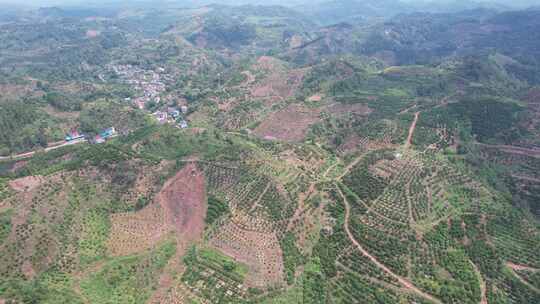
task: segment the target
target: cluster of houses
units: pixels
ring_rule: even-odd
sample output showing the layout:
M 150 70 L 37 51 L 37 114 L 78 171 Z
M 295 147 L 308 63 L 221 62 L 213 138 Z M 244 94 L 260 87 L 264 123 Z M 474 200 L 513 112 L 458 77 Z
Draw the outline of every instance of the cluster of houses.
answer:
M 131 102 L 141 109 L 145 108 L 145 104 L 152 101 L 158 103 L 162 100 L 160 96 L 166 89 L 165 81 L 172 81 L 169 75 L 165 74 L 164 75 L 165 69 L 159 67 L 158 72 L 150 70 L 146 70 L 130 65 L 111 65 L 110 69 L 116 73 L 125 83 L 129 84 L 138 92 L 138 96 L 134 98 L 126 98 L 126 101 Z
M 118 134 L 115 128 L 111 127 L 104 130 L 103 130 L 98 134 L 92 137 L 79 132 L 78 130 L 74 129 L 73 129 L 66 135 L 65 140 L 66 142 L 70 142 L 81 139 L 84 139 L 91 143 L 98 144 L 103 143 L 107 140 L 111 138 L 116 137 Z
M 176 124 L 178 128 L 184 129 L 188 127 L 187 123 L 183 117 L 183 114 L 186 114 L 188 110 L 187 106 L 181 106 L 179 109 L 174 107 L 168 107 L 166 111 L 157 111 L 152 114 L 154 118 L 159 122 L 157 123 L 163 124 L 167 123 Z
M 142 69 L 138 67 L 130 65 L 111 65 L 110 68 L 116 75 L 126 83 L 130 85 L 138 92 L 138 96 L 133 98 L 126 98 L 125 101 L 133 103 L 140 109 L 145 109 L 147 103 L 152 102 L 157 104 L 161 102 L 161 95 L 166 89 L 165 83 L 174 81 L 170 75 L 166 74 L 164 68 L 159 68 L 155 71 Z M 188 110 L 187 106 L 184 105 L 179 107 L 170 107 L 156 111 L 152 115 L 161 125 L 166 123 L 173 124 L 182 129 L 189 127 L 184 117 Z

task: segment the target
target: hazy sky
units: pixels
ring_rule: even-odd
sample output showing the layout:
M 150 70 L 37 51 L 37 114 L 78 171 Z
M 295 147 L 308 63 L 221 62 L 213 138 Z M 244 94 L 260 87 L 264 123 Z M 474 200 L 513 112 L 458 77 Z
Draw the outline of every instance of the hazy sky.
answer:
M 0 4 L 14 4 L 24 6 L 33 6 L 38 7 L 42 6 L 65 5 L 75 5 L 84 4 L 92 6 L 99 4 L 127 3 L 146 2 L 155 2 L 150 0 L 68 0 L 0 0 Z M 272 0 L 268 1 L 260 0 L 184 0 L 163 0 L 159 2 L 170 2 L 187 3 L 196 5 L 198 3 L 202 4 L 213 3 L 223 3 L 232 4 L 236 3 L 240 4 L 251 3 L 257 3 L 261 4 L 268 3 L 275 4 L 292 5 L 300 3 L 309 3 L 314 1 L 312 0 Z M 483 2 L 489 2 L 502 4 L 508 6 L 525 6 L 540 5 L 540 0 L 399 0 L 405 2 L 419 2 L 423 3 L 430 2 L 451 2 L 460 1 Z M 325 0 L 319 0 L 316 2 L 322 2 Z

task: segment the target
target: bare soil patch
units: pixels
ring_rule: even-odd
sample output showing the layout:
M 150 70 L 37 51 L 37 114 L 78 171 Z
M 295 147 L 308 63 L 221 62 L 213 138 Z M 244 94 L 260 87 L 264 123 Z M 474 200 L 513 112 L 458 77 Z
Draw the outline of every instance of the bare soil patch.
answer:
M 183 252 L 191 242 L 198 240 L 202 235 L 204 228 L 204 220 L 206 213 L 205 183 L 203 174 L 194 163 L 189 163 L 173 177 L 167 181 L 157 196 L 154 203 L 137 212 L 122 213 L 113 215 L 111 219 L 112 224 L 111 231 L 111 236 L 108 242 L 108 248 L 112 255 L 124 255 L 134 253 L 151 247 L 158 243 L 168 232 L 175 231 L 178 242 L 177 252 Z
M 262 56 L 252 68 L 259 71 L 263 71 L 267 74 L 266 77 L 252 87 L 250 93 L 252 97 L 259 98 L 268 98 L 273 102 L 274 102 L 289 98 L 293 96 L 302 83 L 304 77 L 308 70 L 309 69 L 302 69 L 288 70 L 286 66 L 279 60 L 268 56 Z
M 165 185 L 158 195 L 157 200 L 165 212 L 168 222 L 173 225 L 177 232 L 185 240 L 194 240 L 200 238 L 204 229 L 204 221 L 206 214 L 206 198 L 204 174 L 200 171 L 194 163 L 188 164 L 171 179 L 167 181 Z
M 291 105 L 280 111 L 271 114 L 254 130 L 254 134 L 262 138 L 272 140 L 280 140 L 292 142 L 298 142 L 304 139 L 310 126 L 320 120 L 319 113 L 321 112 L 317 109 L 310 109 L 301 105 Z
M 16 179 L 9 182 L 9 186 L 14 190 L 20 192 L 33 190 L 41 185 L 43 181 L 43 177 L 39 176 L 28 176 L 22 178 Z
M 305 72 L 304 70 L 294 70 L 287 73 L 273 73 L 266 78 L 259 84 L 251 90 L 251 95 L 254 97 L 277 97 L 280 99 L 284 99 L 292 97 L 295 93 L 297 89 L 300 85 L 303 79 Z

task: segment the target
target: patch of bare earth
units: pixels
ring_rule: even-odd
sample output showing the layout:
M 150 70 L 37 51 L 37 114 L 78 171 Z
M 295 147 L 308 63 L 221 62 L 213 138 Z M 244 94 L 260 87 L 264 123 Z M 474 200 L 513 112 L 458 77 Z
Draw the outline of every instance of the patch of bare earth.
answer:
M 178 242 L 177 251 L 183 252 L 190 243 L 200 238 L 204 229 L 204 220 L 206 213 L 205 183 L 203 175 L 194 163 L 189 163 L 173 177 L 167 181 L 157 196 L 154 203 L 137 212 L 132 212 L 116 214 L 111 217 L 111 236 L 108 242 L 109 251 L 113 255 L 125 255 L 135 253 L 153 246 L 159 242 L 168 232 L 175 231 Z
M 262 56 L 253 68 L 256 70 L 261 70 L 267 73 L 267 76 L 258 83 L 253 86 L 250 93 L 252 97 L 259 98 L 268 98 L 271 102 L 280 101 L 292 97 L 300 86 L 308 69 L 303 69 L 287 70 L 281 62 L 274 58 L 266 56 Z
M 14 190 L 18 192 L 29 191 L 34 189 L 38 187 L 42 184 L 43 180 L 44 179 L 40 176 L 29 176 L 17 179 L 16 179 L 9 182 L 9 186 Z
M 204 222 L 207 207 L 205 203 L 206 199 L 205 182 L 204 175 L 197 167 L 195 163 L 189 163 L 171 179 L 167 182 L 161 191 L 158 195 L 157 200 L 165 212 L 167 220 L 175 229 L 178 235 L 182 237 L 181 240 L 189 242 L 199 239 L 202 235 L 205 223 Z
M 319 113 L 321 112 L 317 109 L 311 109 L 301 105 L 291 105 L 280 111 L 271 114 L 254 130 L 254 134 L 259 137 L 270 140 L 281 140 L 291 142 L 298 142 L 304 139 L 310 126 L 320 120 Z
M 183 272 L 183 267 L 179 262 L 185 251 L 191 243 L 198 241 L 202 236 L 204 229 L 206 212 L 207 208 L 206 201 L 206 191 L 205 180 L 203 172 L 199 170 L 196 164 L 192 162 L 188 164 L 173 177 L 166 182 L 156 199 L 164 213 L 166 223 L 176 233 L 177 245 L 176 255 L 169 262 L 165 271 L 161 276 L 159 280 L 159 287 L 148 303 L 163 303 L 167 296 L 169 291 L 173 286 L 173 275 Z

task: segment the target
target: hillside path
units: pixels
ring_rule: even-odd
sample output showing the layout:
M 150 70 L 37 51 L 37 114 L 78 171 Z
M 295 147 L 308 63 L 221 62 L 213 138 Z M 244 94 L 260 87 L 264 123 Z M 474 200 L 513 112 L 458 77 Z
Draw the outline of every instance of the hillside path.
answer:
M 414 119 L 409 129 L 408 136 L 405 146 L 405 148 L 409 148 L 412 142 L 412 140 L 415 130 L 417 123 L 419 118 L 420 112 L 416 112 L 415 115 Z
M 354 237 L 352 233 L 349 228 L 350 210 L 351 208 L 346 198 L 339 187 L 336 187 L 345 205 L 345 215 L 344 228 L 349 239 L 361 253 L 365 256 L 379 268 L 395 279 L 401 284 L 408 290 L 420 297 L 434 303 L 441 304 L 443 303 L 441 301 L 426 293 L 422 291 L 415 286 L 408 280 L 403 277 L 396 274 L 391 270 L 379 261 L 366 250 L 362 246 Z
M 538 294 L 540 294 L 540 289 L 539 289 L 521 277 L 516 271 L 520 270 L 524 270 L 534 272 L 536 272 L 540 270 L 538 269 L 526 266 L 518 265 L 507 261 L 506 265 L 511 271 L 514 276 L 522 283 Z
M 483 278 L 481 273 L 476 265 L 471 261 L 469 261 L 474 270 L 475 273 L 479 281 L 480 285 L 481 295 L 481 299 L 480 304 L 488 304 L 486 293 L 486 284 Z

